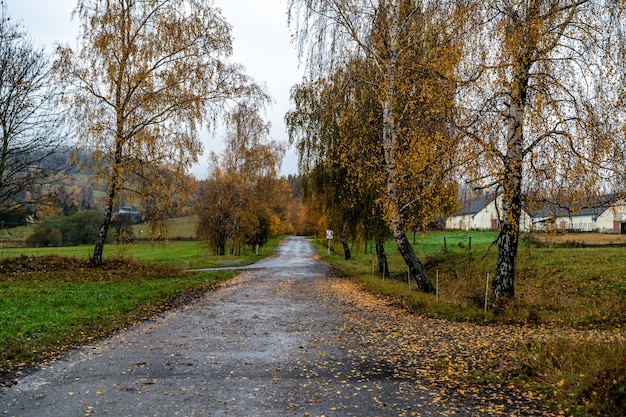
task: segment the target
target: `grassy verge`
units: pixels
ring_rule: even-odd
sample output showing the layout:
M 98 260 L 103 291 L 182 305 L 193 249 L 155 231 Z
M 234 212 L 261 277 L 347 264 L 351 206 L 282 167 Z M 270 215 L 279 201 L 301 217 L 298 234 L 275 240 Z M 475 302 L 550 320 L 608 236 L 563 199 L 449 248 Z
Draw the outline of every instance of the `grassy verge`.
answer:
M 217 271 L 206 273 L 190 273 L 186 270 L 191 267 L 203 267 L 221 263 L 225 258 L 212 256 L 197 242 L 178 242 L 162 245 L 130 245 L 123 258 L 110 250 L 103 267 L 91 268 L 84 248 L 66 248 L 60 255 L 43 255 L 37 251 L 29 253 L 23 249 L 15 253 L 2 252 L 3 259 L 0 263 L 0 383 L 3 375 L 46 359 L 54 358 L 68 349 L 107 335 L 148 317 L 153 313 L 184 302 L 196 292 L 206 290 L 221 281 L 231 278 L 235 273 L 227 271 Z M 235 259 L 241 263 L 250 263 L 270 254 L 279 242 L 279 237 L 264 245 L 259 255 L 250 253 Z
M 490 232 L 455 233 L 455 232 L 431 234 L 418 240 L 414 248 L 427 269 L 430 279 L 438 288 L 438 296 L 426 295 L 415 291 L 415 284 L 408 285 L 406 266 L 391 241 L 386 244 L 391 281 L 372 273 L 376 259 L 370 248 L 355 248 L 352 261 L 345 261 L 339 252 L 327 257 L 325 243 L 320 242 L 317 247 L 322 258 L 332 263 L 344 274 L 358 278 L 369 289 L 375 292 L 386 291 L 401 298 L 405 307 L 430 316 L 477 322 L 528 325 L 545 325 L 581 329 L 611 329 L 626 325 L 626 272 L 620 259 L 626 258 L 626 247 L 575 247 L 567 248 L 539 247 L 523 242 L 518 253 L 516 284 L 516 299 L 504 305 L 495 315 L 492 304 L 486 313 L 484 307 L 487 278 L 491 279 L 495 270 L 497 251 L 495 246 L 488 250 L 494 235 Z M 445 236 L 448 243 L 445 250 L 442 242 Z M 470 250 L 468 243 L 470 236 L 473 242 Z
M 353 260 L 345 261 L 339 252 L 327 257 L 325 242 L 320 242 L 317 247 L 322 258 L 331 263 L 343 274 L 361 283 L 365 290 L 392 298 L 407 310 L 428 316 L 491 325 L 504 324 L 534 329 L 547 337 L 519 344 L 515 366 L 500 371 L 508 380 L 528 386 L 541 393 L 555 409 L 569 415 L 626 415 L 626 345 L 624 341 L 624 329 L 626 325 L 626 270 L 620 260 L 626 258 L 626 247 L 537 247 L 526 240 L 520 244 L 516 282 L 516 300 L 495 306 L 488 299 L 488 310 L 484 311 L 487 274 L 494 275 L 497 248 L 488 249 L 494 237 L 493 233 L 469 233 L 447 232 L 417 236 L 414 248 L 426 266 L 431 280 L 438 283 L 438 295 L 424 294 L 408 285 L 406 267 L 391 241 L 386 245 L 391 280 L 372 273 L 375 260 L 371 248 L 353 247 Z

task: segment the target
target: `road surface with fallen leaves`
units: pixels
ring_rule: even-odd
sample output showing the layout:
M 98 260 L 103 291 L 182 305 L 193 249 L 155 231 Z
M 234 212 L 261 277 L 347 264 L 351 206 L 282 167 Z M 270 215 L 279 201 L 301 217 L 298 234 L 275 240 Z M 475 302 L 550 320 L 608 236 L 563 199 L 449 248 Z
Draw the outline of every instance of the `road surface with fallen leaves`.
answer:
M 530 395 L 505 384 L 465 383 L 462 375 L 503 360 L 494 345 L 509 343 L 506 330 L 429 319 L 411 315 L 361 291 L 349 281 L 332 277 L 324 263 L 314 259 L 314 249 L 305 238 L 290 237 L 279 246 L 274 257 L 263 260 L 235 278 L 184 307 L 155 317 L 115 336 L 71 352 L 62 359 L 43 366 L 0 391 L 0 415 L 15 416 L 324 416 L 517 416 L 544 415 L 540 402 Z

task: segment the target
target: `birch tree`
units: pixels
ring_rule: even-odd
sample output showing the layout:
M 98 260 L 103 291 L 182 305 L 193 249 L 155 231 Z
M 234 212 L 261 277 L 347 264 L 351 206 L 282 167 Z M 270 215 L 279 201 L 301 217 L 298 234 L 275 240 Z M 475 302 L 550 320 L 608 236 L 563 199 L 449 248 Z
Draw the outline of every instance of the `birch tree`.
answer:
M 294 107 L 286 116 L 290 140 L 295 143 L 299 153 L 299 172 L 303 175 L 305 196 L 310 203 L 314 199 L 323 204 L 329 223 L 328 228 L 338 230 L 346 259 L 350 259 L 349 239 L 381 240 L 388 235 L 388 229 L 384 223 L 380 198 L 380 191 L 385 185 L 380 175 L 383 157 L 380 142 L 380 126 L 377 115 L 381 113 L 372 86 L 355 81 L 360 78 L 357 73 L 364 70 L 365 65 L 361 62 L 352 64 L 349 69 L 340 69 L 327 80 L 320 79 L 315 82 L 305 82 L 293 88 L 291 96 Z M 379 252 L 379 265 L 384 265 L 384 252 Z
M 444 175 L 446 156 L 450 151 L 449 137 L 439 124 L 433 132 L 427 129 L 438 110 L 445 120 L 454 86 L 449 77 L 453 74 L 457 39 L 454 35 L 453 20 L 447 10 L 434 3 L 423 3 L 419 1 L 384 0 L 371 2 L 354 0 L 290 0 L 290 15 L 313 75 L 333 73 L 336 68 L 345 68 L 352 62 L 362 60 L 374 69 L 375 76 L 364 81 L 374 86 L 380 110 L 378 117 L 380 125 L 383 169 L 379 176 L 384 179 L 383 208 L 384 218 L 391 230 L 398 249 L 420 289 L 432 292 L 434 288 L 405 234 L 406 223 L 403 217 L 409 210 L 425 201 L 424 194 L 409 195 L 403 192 L 403 184 L 410 183 L 423 191 Z M 417 113 L 423 113 L 425 117 L 412 121 L 408 120 Z
M 514 282 L 521 210 L 529 199 L 541 196 L 542 202 L 571 203 L 607 192 L 613 184 L 620 181 L 617 175 L 624 170 L 623 159 L 619 152 L 624 135 L 618 126 L 624 122 L 623 102 L 624 46 L 624 31 L 623 2 L 597 0 L 508 0 L 475 2 L 468 22 L 470 26 L 464 63 L 459 68 L 459 75 L 467 81 L 459 91 L 459 125 L 466 136 L 462 153 L 466 160 L 466 179 L 476 187 L 494 189 L 502 198 L 501 221 L 496 272 L 493 281 L 493 294 L 496 299 L 514 297 Z
M 80 45 L 75 51 L 68 47 L 59 47 L 56 68 L 62 81 L 68 85 L 67 100 L 75 116 L 75 127 L 79 141 L 79 149 L 86 149 L 91 167 L 97 167 L 97 179 L 107 185 L 103 218 L 92 258 L 94 264 L 101 264 L 103 246 L 110 224 L 112 211 L 121 190 L 127 189 L 150 198 L 153 206 L 162 206 L 184 180 L 186 171 L 203 150 L 197 133 L 204 126 L 211 125 L 215 117 L 229 100 L 247 95 L 262 94 L 243 73 L 241 66 L 226 62 L 232 51 L 230 27 L 210 0 L 79 0 L 75 13 L 81 21 Z
M 246 102 L 241 104 L 226 116 L 227 131 L 225 140 L 226 148 L 221 157 L 221 164 L 225 173 L 236 181 L 240 189 L 240 198 L 236 213 L 236 227 L 234 237 L 238 242 L 243 242 L 253 247 L 257 247 L 266 242 L 270 234 L 272 220 L 276 214 L 274 203 L 280 201 L 278 173 L 285 151 L 283 144 L 270 138 L 271 123 L 267 122 L 262 118 L 261 109 L 256 102 Z
M 209 241 L 220 255 L 225 254 L 226 242 L 231 241 L 231 251 L 242 242 L 254 248 L 266 242 L 267 238 L 274 235 L 280 231 L 282 220 L 286 220 L 288 209 L 285 204 L 290 201 L 291 193 L 288 186 L 278 179 L 278 172 L 285 150 L 283 144 L 269 138 L 271 124 L 263 120 L 258 102 L 246 101 L 241 103 L 226 115 L 225 150 L 220 154 L 211 153 L 211 173 L 201 188 L 196 207 L 199 214 L 198 232 L 200 237 Z
M 14 212 L 38 201 L 42 197 L 41 188 L 57 181 L 58 175 L 65 166 L 66 158 L 61 158 L 59 152 L 68 150 L 62 148 L 64 144 L 64 132 L 63 115 L 55 105 L 60 91 L 52 82 L 50 61 L 42 49 L 36 49 L 21 26 L 11 19 L 3 2 L 0 2 L 0 213 Z

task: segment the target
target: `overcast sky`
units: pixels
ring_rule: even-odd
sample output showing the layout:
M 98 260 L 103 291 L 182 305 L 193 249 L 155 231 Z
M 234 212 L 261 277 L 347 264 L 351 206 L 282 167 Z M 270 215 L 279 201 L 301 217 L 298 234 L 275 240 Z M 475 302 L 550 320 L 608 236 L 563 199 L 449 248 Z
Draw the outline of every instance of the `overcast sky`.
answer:
M 234 53 L 233 60 L 244 65 L 247 74 L 253 77 L 257 82 L 264 83 L 275 102 L 268 111 L 267 118 L 272 124 L 271 136 L 275 139 L 287 142 L 288 138 L 285 129 L 283 118 L 290 106 L 289 91 L 292 86 L 301 81 L 303 71 L 298 64 L 297 55 L 287 25 L 285 0 L 214 0 L 214 4 L 220 8 L 227 21 L 232 25 L 232 32 L 234 39 Z M 77 4 L 77 0 L 4 0 L 9 16 L 23 24 L 37 45 L 44 45 L 48 52 L 52 52 L 52 46 L 55 42 L 68 43 L 74 47 L 78 33 L 78 23 L 76 19 L 72 19 L 71 14 Z M 201 158 L 200 164 L 191 170 L 200 180 L 207 175 L 207 159 L 210 149 L 219 152 L 223 147 L 222 138 L 218 135 L 214 137 L 207 135 L 203 140 L 205 144 L 205 154 Z M 281 172 L 285 175 L 297 173 L 297 158 L 291 149 L 284 160 Z

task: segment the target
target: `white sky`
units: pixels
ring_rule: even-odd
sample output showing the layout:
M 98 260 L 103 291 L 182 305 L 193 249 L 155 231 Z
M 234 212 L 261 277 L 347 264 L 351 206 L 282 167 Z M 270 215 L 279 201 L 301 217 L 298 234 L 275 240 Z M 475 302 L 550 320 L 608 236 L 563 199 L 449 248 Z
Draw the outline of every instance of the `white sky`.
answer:
M 292 86 L 302 80 L 303 69 L 298 63 L 297 54 L 287 26 L 286 0 L 214 0 L 214 4 L 220 8 L 227 21 L 231 24 L 234 41 L 234 51 L 233 60 L 244 65 L 247 74 L 253 77 L 257 82 L 264 83 L 274 100 L 274 105 L 268 110 L 266 118 L 272 123 L 271 137 L 277 140 L 287 142 L 288 138 L 283 120 L 285 114 L 290 108 L 289 91 Z M 79 27 L 77 19 L 72 19 L 71 15 L 78 0 L 4 0 L 9 16 L 24 25 L 36 45 L 44 45 L 48 52 L 52 52 L 52 45 L 56 42 L 67 43 L 75 47 Z M 199 164 L 192 169 L 192 174 L 201 179 L 207 176 L 207 158 L 210 150 L 219 152 L 224 148 L 219 131 L 214 137 L 208 134 L 204 137 L 205 155 L 201 157 Z M 283 162 L 281 174 L 297 174 L 297 158 L 293 150 L 289 150 Z

